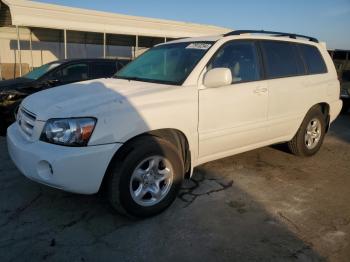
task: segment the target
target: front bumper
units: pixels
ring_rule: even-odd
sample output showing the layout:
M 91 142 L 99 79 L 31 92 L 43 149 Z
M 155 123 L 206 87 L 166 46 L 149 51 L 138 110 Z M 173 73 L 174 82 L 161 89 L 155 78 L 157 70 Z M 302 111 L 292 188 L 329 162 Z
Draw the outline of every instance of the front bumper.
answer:
M 68 147 L 51 144 L 39 141 L 28 141 L 19 129 L 18 123 L 14 123 L 8 128 L 7 137 L 8 150 L 11 158 L 17 167 L 24 175 L 30 179 L 49 186 L 71 192 L 83 194 L 93 194 L 98 192 L 103 178 L 110 162 L 115 153 L 122 145 L 117 143 L 113 144 L 95 146 L 81 147 Z

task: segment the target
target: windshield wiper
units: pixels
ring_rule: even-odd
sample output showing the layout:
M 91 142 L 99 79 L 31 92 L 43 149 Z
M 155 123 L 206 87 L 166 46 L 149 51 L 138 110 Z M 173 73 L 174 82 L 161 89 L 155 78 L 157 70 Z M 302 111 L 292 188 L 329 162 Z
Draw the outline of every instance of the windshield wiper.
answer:
M 115 76 L 112 78 L 121 79 L 132 81 L 132 80 L 135 81 L 143 81 L 143 79 L 142 78 L 134 77 L 125 77 Z
M 159 80 L 155 79 L 151 79 L 135 77 L 128 77 L 114 76 L 113 78 L 126 80 L 133 81 L 147 82 L 152 83 L 166 84 L 173 85 L 178 85 L 179 83 L 173 81 Z

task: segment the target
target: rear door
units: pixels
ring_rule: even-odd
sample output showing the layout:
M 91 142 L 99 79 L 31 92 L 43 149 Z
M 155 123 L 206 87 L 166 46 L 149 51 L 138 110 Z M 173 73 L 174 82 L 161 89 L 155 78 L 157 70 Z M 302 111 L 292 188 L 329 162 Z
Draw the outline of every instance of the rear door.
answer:
M 260 42 L 264 60 L 267 81 L 270 93 L 268 115 L 268 134 L 270 139 L 282 141 L 290 140 L 295 134 L 309 109 L 314 105 L 324 101 L 327 96 L 327 87 L 334 82 L 327 72 L 327 67 L 318 48 L 311 44 L 295 43 L 283 41 L 275 41 L 265 40 Z
M 274 140 L 286 136 L 294 131 L 296 126 L 300 124 L 299 119 L 305 114 L 306 94 L 307 96 L 305 81 L 306 68 L 296 44 L 289 42 L 281 41 L 264 40 L 260 42 L 265 68 L 265 76 L 267 80 L 269 91 L 268 122 L 268 140 Z

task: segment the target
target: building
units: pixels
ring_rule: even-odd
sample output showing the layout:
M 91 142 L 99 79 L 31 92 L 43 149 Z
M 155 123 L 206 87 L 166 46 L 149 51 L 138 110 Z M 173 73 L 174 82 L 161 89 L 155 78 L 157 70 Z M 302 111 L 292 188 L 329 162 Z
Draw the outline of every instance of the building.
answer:
M 124 57 L 133 58 L 148 48 L 160 43 L 174 39 L 179 38 L 221 34 L 231 30 L 214 26 L 180 22 L 125 15 L 68 7 L 22 0 L 0 0 L 0 78 L 6 79 L 20 76 L 32 69 L 48 62 L 59 59 L 68 58 L 109 57 Z

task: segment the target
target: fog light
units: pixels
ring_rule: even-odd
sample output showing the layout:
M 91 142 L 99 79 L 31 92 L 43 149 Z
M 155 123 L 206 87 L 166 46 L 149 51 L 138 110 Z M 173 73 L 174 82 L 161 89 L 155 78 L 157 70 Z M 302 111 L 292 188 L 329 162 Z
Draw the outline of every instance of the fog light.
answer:
M 50 163 L 46 161 L 43 160 L 39 162 L 37 167 L 37 171 L 40 177 L 46 180 L 50 179 L 53 174 L 53 169 Z

